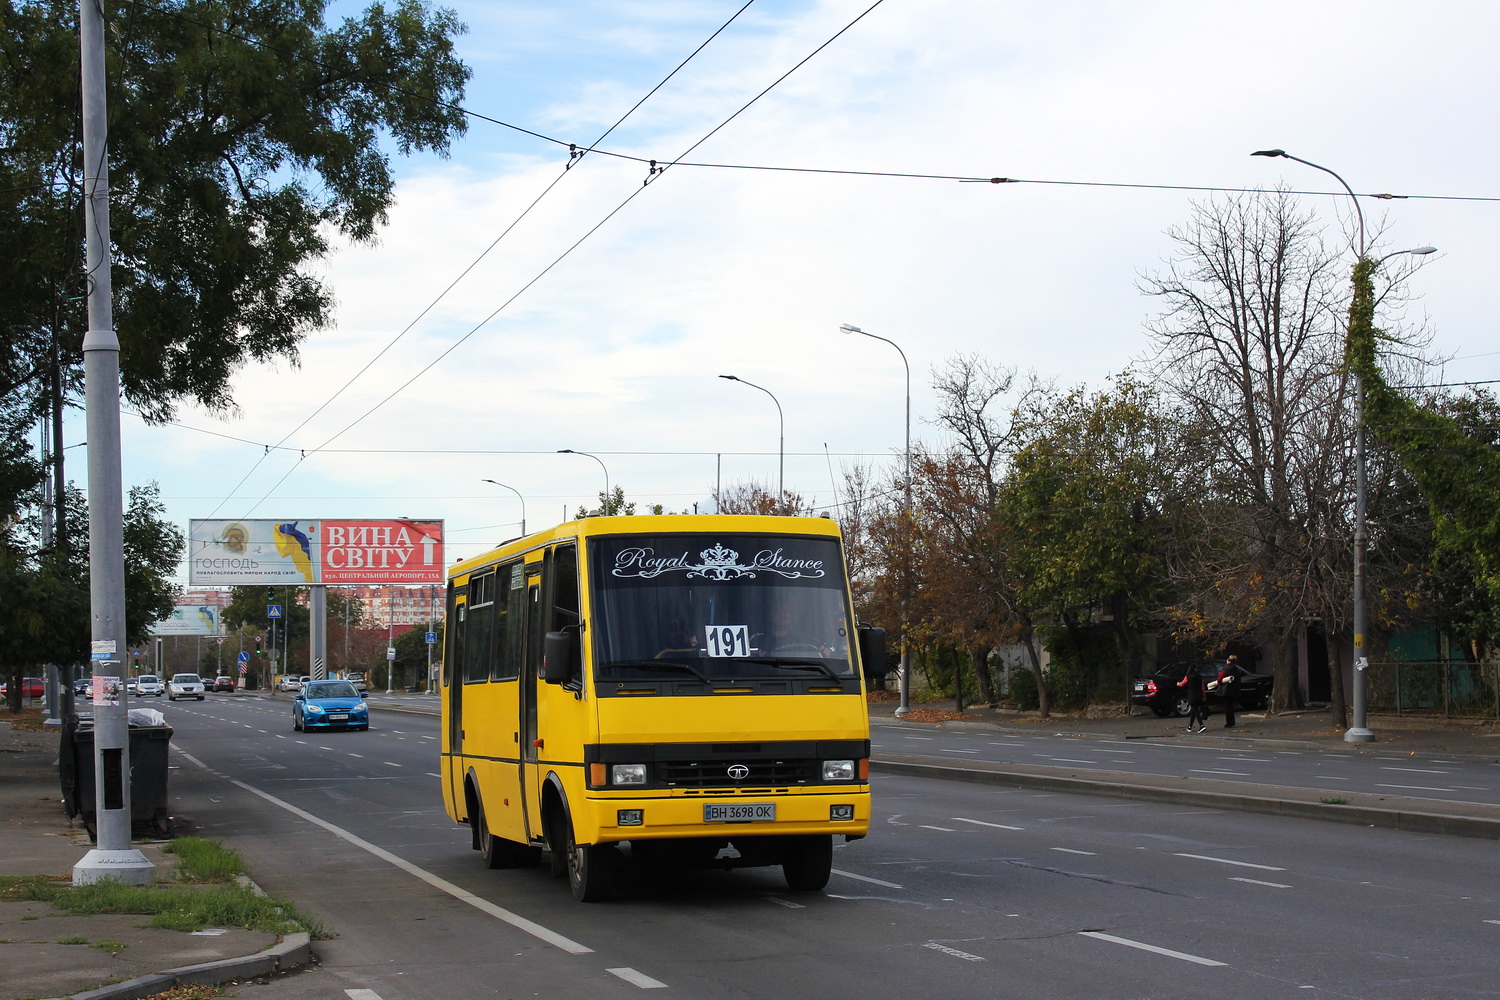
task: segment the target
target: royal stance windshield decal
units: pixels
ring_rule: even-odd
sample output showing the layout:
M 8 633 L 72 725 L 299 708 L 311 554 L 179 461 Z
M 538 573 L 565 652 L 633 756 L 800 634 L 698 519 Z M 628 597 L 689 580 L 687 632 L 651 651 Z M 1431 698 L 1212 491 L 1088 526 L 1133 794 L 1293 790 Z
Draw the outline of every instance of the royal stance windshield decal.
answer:
M 624 549 L 617 554 L 612 575 L 623 578 L 653 579 L 668 573 L 682 572 L 689 579 L 697 577 L 715 581 L 725 581 L 742 578 L 755 578 L 760 572 L 772 573 L 787 579 L 816 579 L 825 576 L 824 560 L 787 557 L 781 548 L 760 550 L 747 564 L 741 563 L 739 553 L 717 542 L 713 547 L 699 552 L 699 562 L 693 562 L 688 552 L 673 556 L 658 556 L 651 547 L 635 547 Z

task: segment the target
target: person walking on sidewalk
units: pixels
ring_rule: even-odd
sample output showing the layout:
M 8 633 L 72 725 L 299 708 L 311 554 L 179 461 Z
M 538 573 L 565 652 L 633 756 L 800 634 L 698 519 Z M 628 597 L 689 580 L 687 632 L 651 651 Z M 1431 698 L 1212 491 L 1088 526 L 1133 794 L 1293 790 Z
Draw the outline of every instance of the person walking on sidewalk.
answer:
M 1225 719 L 1225 728 L 1232 728 L 1236 726 L 1235 713 L 1239 679 L 1246 673 L 1238 664 L 1236 655 L 1230 655 L 1215 679 L 1215 684 L 1223 700 Z
M 1201 733 L 1205 731 L 1204 696 L 1204 679 L 1196 664 L 1189 664 L 1185 675 L 1176 685 L 1185 689 L 1190 709 L 1188 718 L 1187 731 Z

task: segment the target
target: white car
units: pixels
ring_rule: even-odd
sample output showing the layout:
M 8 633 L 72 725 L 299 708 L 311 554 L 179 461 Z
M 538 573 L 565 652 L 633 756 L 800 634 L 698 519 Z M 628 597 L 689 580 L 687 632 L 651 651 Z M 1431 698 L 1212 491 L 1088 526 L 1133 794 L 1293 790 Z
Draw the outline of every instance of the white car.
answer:
M 205 686 L 200 676 L 193 673 L 180 673 L 172 675 L 168 683 L 168 696 L 170 701 L 174 701 L 180 698 L 195 698 L 201 701 L 205 699 Z
M 140 675 L 131 681 L 130 691 L 139 696 L 153 696 L 160 697 L 163 692 L 163 685 L 159 677 L 152 675 Z
M 301 690 L 303 682 L 299 676 L 293 675 L 286 675 L 281 680 L 278 685 L 279 690 L 286 692 L 296 692 Z

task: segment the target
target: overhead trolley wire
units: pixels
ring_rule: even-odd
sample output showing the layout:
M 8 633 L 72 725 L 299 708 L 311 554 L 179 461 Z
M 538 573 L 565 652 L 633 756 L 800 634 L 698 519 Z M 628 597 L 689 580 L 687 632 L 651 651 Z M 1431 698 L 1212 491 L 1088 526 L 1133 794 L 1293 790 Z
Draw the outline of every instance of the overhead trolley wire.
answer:
M 548 184 L 516 218 L 424 308 L 379 351 L 318 407 L 278 441 L 275 447 L 279 449 L 291 436 L 304 427 L 326 409 L 410 331 L 464 279 L 501 241 L 505 239 L 560 182 L 582 158 L 584 150 L 571 155 L 562 172 Z M 753 4 L 754 0 L 747 1 L 669 73 L 603 132 L 595 142 L 601 142 L 672 79 Z M 251 476 L 272 449 L 268 447 L 226 497 L 215 507 L 214 514 L 225 505 Z M 290 474 L 290 470 L 271 488 L 272 493 Z M 269 496 L 269 492 L 256 503 L 256 508 Z
M 468 340 L 550 272 L 634 200 L 670 167 L 704 143 L 849 30 L 885 0 L 877 0 L 743 105 L 703 135 L 672 161 L 662 164 L 650 160 L 646 180 L 536 274 L 467 332 L 369 409 L 317 446 L 304 452 L 298 465 L 310 454 L 322 452 L 333 442 L 387 404 Z M 247 517 L 297 469 L 295 464 L 245 513 Z

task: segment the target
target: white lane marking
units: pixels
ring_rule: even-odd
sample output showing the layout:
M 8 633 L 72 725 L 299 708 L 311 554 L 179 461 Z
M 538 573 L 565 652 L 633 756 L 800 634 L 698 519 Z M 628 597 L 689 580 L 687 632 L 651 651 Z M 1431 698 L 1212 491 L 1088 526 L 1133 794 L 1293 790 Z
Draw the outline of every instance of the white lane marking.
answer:
M 908 735 L 903 738 L 910 740 L 931 741 L 936 739 L 932 737 L 925 737 Z
M 606 969 L 606 971 L 637 987 L 645 989 L 666 988 L 666 984 L 654 979 L 628 967 Z
M 1088 760 L 1050 757 L 1042 754 L 1033 754 L 1037 756 L 1056 762 L 1063 763 L 1098 764 L 1096 761 Z
M 1382 787 L 1396 789 L 1447 792 L 1454 791 L 1450 788 L 1427 786 L 1418 786 L 1376 783 L 1376 787 Z
M 492 903 L 364 839 L 290 803 L 239 780 L 229 779 L 231 783 L 327 831 L 408 873 L 458 900 L 499 919 L 522 931 L 571 954 L 589 954 L 593 950 L 520 915 Z
M 919 828 L 927 829 L 940 832 L 957 832 L 950 828 L 946 828 L 932 825 L 920 824 Z
M 940 752 L 949 752 L 956 753 L 975 754 L 983 752 L 980 748 L 975 748 L 958 749 L 952 748 L 940 748 Z
M 355 753 L 350 752 L 348 755 L 352 757 L 363 759 L 363 755 Z
M 1175 856 L 1193 859 L 1202 860 L 1234 866 L 1270 871 L 1285 871 L 1285 868 L 1219 858 L 1188 853 L 1179 853 Z
M 927 942 L 923 946 L 947 955 L 973 962 L 983 962 L 987 960 L 982 957 L 958 950 L 933 942 Z
M 1291 888 L 1292 886 L 1285 884 L 1271 882 L 1242 877 L 1231 877 L 1230 880 L 1251 884 L 1269 887 L 1282 888 Z
M 1487 919 L 1483 921 L 1486 923 L 1500 925 L 1500 920 L 1492 919 Z
M 1236 772 L 1223 769 L 1190 769 L 1190 773 L 1198 773 L 1217 776 L 1249 776 L 1248 772 Z
M 1450 773 L 1449 771 L 1440 769 L 1430 769 L 1403 767 L 1384 766 L 1380 769 L 1402 772 L 1413 773 L 1444 774 Z
M 1056 847 L 1053 847 L 1048 850 L 1076 855 L 1091 856 L 1097 856 L 1095 852 Z
M 1104 753 L 1108 753 L 1128 755 L 1133 755 L 1135 751 L 1131 750 L 1115 750 L 1100 748 L 1096 748 L 1097 752 Z
M 767 901 L 789 908 L 806 908 L 804 904 L 797 903 L 790 900 L 768 895 L 764 897 Z
M 432 772 L 426 772 L 426 776 L 436 778 L 440 778 L 441 776 L 440 774 Z
M 330 752 L 334 752 L 334 748 L 324 746 L 320 746 L 319 749 Z
M 1014 831 L 1024 831 L 1025 828 L 983 821 L 962 817 L 953 817 L 952 820 L 981 826 Z
M 355 989 L 347 989 L 344 991 L 349 1000 L 382 1000 L 379 994 L 369 989 L 357 988 Z
M 874 878 L 836 869 L 831 869 L 832 873 L 848 878 L 878 885 L 884 887 L 903 890 L 904 886 Z
M 389 766 L 396 767 L 403 767 L 404 765 L 397 763 L 386 761 L 382 762 Z
M 1205 966 L 1226 966 L 1221 962 L 1127 939 L 1099 932 L 1087 931 L 1078 933 L 1084 936 L 1141 950 Z

